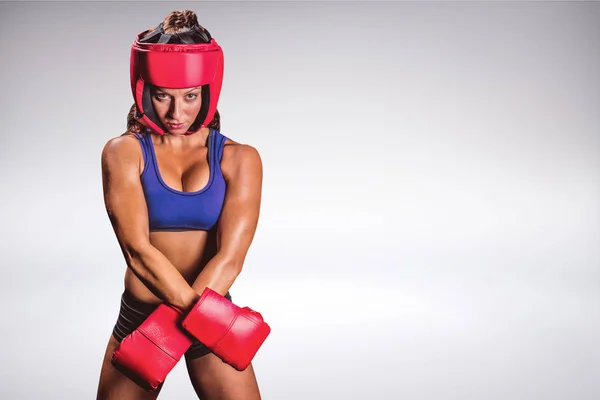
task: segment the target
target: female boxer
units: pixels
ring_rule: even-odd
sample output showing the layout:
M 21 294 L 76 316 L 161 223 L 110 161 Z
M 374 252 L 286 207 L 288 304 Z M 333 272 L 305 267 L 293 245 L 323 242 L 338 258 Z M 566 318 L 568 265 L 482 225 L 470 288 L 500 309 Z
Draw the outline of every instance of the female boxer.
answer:
M 131 51 L 131 83 L 135 102 L 127 117 L 127 132 L 108 141 L 102 152 L 102 168 L 105 205 L 127 265 L 120 312 L 107 346 L 100 374 L 97 400 L 157 399 L 167 375 L 183 355 L 192 385 L 199 398 L 206 400 L 260 399 L 258 384 L 250 361 L 270 330 L 259 314 L 247 307 L 239 308 L 230 302 L 229 290 L 240 273 L 257 225 L 261 198 L 262 166 L 259 154 L 253 147 L 234 142 L 220 133 L 220 117 L 216 108 L 220 92 L 223 73 L 223 58 L 221 49 L 208 31 L 199 25 L 195 13 L 186 10 L 169 13 L 159 26 L 138 34 Z M 231 338 L 241 332 L 248 347 L 239 347 L 240 337 Z

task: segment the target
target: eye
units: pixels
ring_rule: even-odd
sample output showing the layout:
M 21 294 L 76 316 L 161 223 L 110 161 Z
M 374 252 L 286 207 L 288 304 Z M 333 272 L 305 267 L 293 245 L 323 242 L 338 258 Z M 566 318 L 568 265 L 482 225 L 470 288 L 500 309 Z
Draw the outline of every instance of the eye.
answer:
M 187 95 L 187 99 L 190 100 L 195 100 L 198 96 L 198 94 L 195 94 L 191 93 Z
M 158 100 L 165 100 L 169 97 L 166 94 L 162 93 L 157 93 L 153 96 Z

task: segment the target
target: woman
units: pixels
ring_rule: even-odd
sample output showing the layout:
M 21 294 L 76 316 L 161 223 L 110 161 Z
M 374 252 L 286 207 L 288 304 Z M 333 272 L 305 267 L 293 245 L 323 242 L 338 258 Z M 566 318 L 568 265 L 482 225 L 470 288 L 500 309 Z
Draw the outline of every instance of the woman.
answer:
M 240 273 L 257 225 L 261 198 L 262 166 L 259 154 L 253 147 L 237 143 L 220 134 L 220 120 L 216 108 L 221 86 L 223 68 L 222 53 L 206 29 L 199 25 L 195 13 L 188 11 L 177 11 L 169 14 L 158 27 L 141 33 L 132 47 L 132 88 L 136 102 L 129 112 L 127 133 L 108 141 L 102 153 L 103 186 L 106 208 L 127 264 L 120 313 L 107 346 L 100 376 L 97 399 L 156 399 L 163 385 L 149 392 L 113 366 L 115 352 L 162 303 L 187 315 L 207 287 L 230 300 L 229 290 Z M 185 362 L 194 389 L 200 399 L 261 399 L 252 364 L 243 370 L 235 369 L 197 339 L 185 353 Z M 203 43 L 201 61 L 194 64 L 203 80 L 201 85 L 158 87 L 147 82 L 173 79 L 185 82 L 189 69 L 186 59 L 172 58 L 195 53 L 193 44 Z M 149 53 L 145 47 L 151 44 L 159 51 Z

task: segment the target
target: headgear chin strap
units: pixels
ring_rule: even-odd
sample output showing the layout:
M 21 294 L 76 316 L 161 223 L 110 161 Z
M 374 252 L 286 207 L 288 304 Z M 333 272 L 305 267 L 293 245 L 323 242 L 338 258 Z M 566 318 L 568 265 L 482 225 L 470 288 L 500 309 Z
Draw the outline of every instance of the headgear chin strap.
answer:
M 131 48 L 130 61 L 130 69 L 131 87 L 136 106 L 136 120 L 160 134 L 165 134 L 166 130 L 157 117 L 154 111 L 151 100 L 151 86 L 170 88 L 189 88 L 202 86 L 202 105 L 195 122 L 191 125 L 186 134 L 194 134 L 212 121 L 216 111 L 222 85 L 224 66 L 223 53 L 221 48 L 208 32 L 195 27 L 186 32 L 171 35 L 163 33 L 162 22 L 156 30 L 143 37 L 147 31 L 138 34 Z M 196 43 L 204 40 L 208 43 Z

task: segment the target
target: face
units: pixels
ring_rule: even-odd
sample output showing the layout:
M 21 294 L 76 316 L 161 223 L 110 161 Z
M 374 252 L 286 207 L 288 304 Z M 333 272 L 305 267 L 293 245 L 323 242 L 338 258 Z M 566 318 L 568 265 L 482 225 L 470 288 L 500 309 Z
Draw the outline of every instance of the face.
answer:
M 152 88 L 152 102 L 154 109 L 156 115 L 169 134 L 174 135 L 182 135 L 186 133 L 190 126 L 194 123 L 202 105 L 201 96 L 201 87 L 180 89 L 158 88 Z

